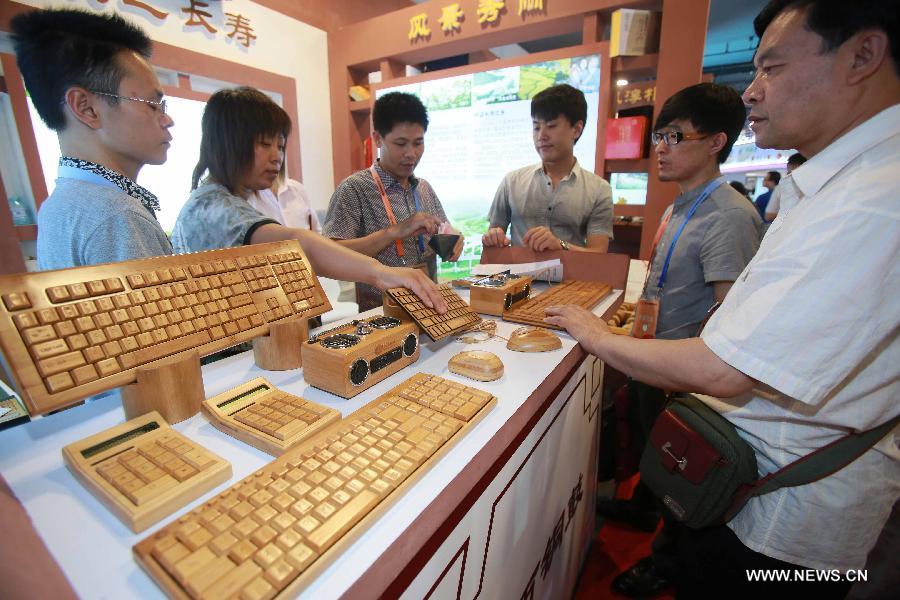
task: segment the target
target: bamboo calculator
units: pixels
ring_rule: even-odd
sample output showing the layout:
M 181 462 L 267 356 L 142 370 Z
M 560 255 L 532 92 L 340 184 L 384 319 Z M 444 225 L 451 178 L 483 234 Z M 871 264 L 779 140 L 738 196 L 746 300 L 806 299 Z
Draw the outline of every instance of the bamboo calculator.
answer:
M 263 378 L 256 378 L 247 383 L 208 399 L 202 405 L 202 410 L 216 427 L 228 434 L 274 456 L 278 456 L 320 431 L 330 424 L 341 419 L 341 412 L 279 390 Z
M 157 412 L 151 412 L 67 446 L 62 449 L 64 461 L 76 478 L 136 533 L 142 531 L 230 478 L 233 472 L 229 462 L 194 443 L 170 427 Z

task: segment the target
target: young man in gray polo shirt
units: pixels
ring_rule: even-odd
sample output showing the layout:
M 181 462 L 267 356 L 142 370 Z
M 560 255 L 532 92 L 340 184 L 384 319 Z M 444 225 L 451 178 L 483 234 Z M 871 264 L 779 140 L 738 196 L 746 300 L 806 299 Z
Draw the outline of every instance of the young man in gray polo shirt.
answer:
M 738 93 L 729 87 L 703 82 L 681 90 L 666 101 L 660 113 L 652 136 L 661 180 L 676 182 L 682 192 L 664 214 L 642 297 L 658 301 L 659 310 L 655 338 L 672 340 L 694 337 L 711 306 L 721 301 L 759 248 L 762 221 L 754 206 L 732 187 L 722 182 L 719 165 L 726 159 L 744 124 L 746 111 Z M 652 595 L 666 587 L 673 574 L 673 542 L 679 524 L 667 522 L 652 544 L 652 557 L 644 558 L 615 579 L 612 586 L 618 593 L 632 597 Z M 659 518 L 657 502 L 649 490 L 639 483 L 630 501 L 615 500 L 598 503 L 598 511 L 605 517 L 654 530 Z M 638 448 L 645 444 L 656 417 L 664 406 L 665 392 L 637 381 L 631 381 L 632 402 L 629 408 L 629 422 Z
M 154 215 L 159 206 L 156 196 L 134 182 L 144 164 L 164 164 L 172 137 L 168 130 L 175 123 L 165 112 L 162 87 L 149 62 L 151 42 L 144 32 L 115 14 L 100 15 L 74 10 L 37 10 L 17 16 L 11 22 L 18 65 L 36 109 L 47 125 L 58 133 L 61 153 L 56 189 L 39 207 L 37 250 L 40 269 L 55 269 L 171 254 L 171 244 Z
M 602 178 L 579 165 L 573 153 L 574 145 L 581 135 L 587 115 L 587 107 L 583 93 L 570 85 L 562 84 L 543 90 L 532 99 L 531 108 L 535 149 L 541 158 L 541 163 L 516 170 L 506 175 L 497 190 L 489 214 L 489 228 L 482 238 L 484 247 L 502 247 L 510 244 L 506 229 L 511 226 L 511 243 L 517 246 L 526 246 L 535 251 L 554 250 L 569 250 L 605 252 L 612 237 L 612 221 L 613 215 L 610 185 Z

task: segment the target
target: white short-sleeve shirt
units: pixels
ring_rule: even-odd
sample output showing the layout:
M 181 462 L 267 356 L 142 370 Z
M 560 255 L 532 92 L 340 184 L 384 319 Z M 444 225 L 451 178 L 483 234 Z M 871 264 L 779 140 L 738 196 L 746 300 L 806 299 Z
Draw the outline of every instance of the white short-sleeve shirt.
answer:
M 321 226 L 315 212 L 312 208 L 306 191 L 300 182 L 288 178 L 278 188 L 277 195 L 268 189 L 258 191 L 248 199 L 249 204 L 261 213 L 272 218 L 287 227 L 305 229 L 309 229 L 321 233 Z
M 757 252 L 701 335 L 707 346 L 724 361 L 761 383 L 751 393 L 735 398 L 708 401 L 738 427 L 742 436 L 754 447 L 761 473 L 771 472 L 850 432 L 872 428 L 900 414 L 900 225 L 900 105 L 895 105 L 848 132 L 790 174 L 782 184 L 782 200 L 793 208 L 779 213 Z M 752 499 L 729 525 L 748 548 L 779 559 L 817 569 L 861 569 L 900 492 L 900 427 L 844 469 L 809 485 L 787 488 Z

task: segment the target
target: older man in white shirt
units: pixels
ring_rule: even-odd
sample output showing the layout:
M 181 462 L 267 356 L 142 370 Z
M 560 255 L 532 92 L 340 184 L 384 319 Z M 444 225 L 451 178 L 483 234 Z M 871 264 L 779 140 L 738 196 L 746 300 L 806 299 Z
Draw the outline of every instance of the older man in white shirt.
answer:
M 720 398 L 709 403 L 736 426 L 741 436 L 754 448 L 761 474 L 770 473 L 847 434 L 873 428 L 900 415 L 900 260 L 900 207 L 896 191 L 900 182 L 900 59 L 897 55 L 898 4 L 884 1 L 773 0 L 754 21 L 761 39 L 755 60 L 758 74 L 743 96 L 751 108 L 750 121 L 760 147 L 795 148 L 810 159 L 788 177 L 783 193 L 795 208 L 777 218 L 755 255 L 700 338 L 689 340 L 640 340 L 611 335 L 603 323 L 573 306 L 548 309 L 548 321 L 565 327 L 592 353 L 631 376 L 666 389 L 702 392 Z M 861 569 L 900 492 L 900 454 L 897 428 L 845 469 L 807 485 L 781 489 L 753 499 L 725 526 L 685 532 L 683 576 L 678 582 L 678 595 L 696 593 L 721 581 L 733 591 L 763 592 L 762 584 L 749 582 L 748 569 L 786 569 L 791 577 L 805 568 L 835 570 L 821 591 L 803 586 L 818 597 L 843 598 L 849 588 L 847 569 Z

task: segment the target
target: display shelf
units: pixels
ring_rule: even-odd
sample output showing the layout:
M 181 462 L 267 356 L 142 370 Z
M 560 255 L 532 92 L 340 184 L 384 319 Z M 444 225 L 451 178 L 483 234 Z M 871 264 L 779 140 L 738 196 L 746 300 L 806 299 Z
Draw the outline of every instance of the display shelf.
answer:
M 604 170 L 608 173 L 644 173 L 649 171 L 650 161 L 647 157 L 638 159 L 606 159 L 604 166 Z
M 612 58 L 612 71 L 617 78 L 624 78 L 632 80 L 639 79 L 646 79 L 656 77 L 659 55 L 656 53 L 637 56 L 618 56 Z
M 361 100 L 359 101 L 350 101 L 349 106 L 351 112 L 371 112 L 372 104 L 371 100 Z

